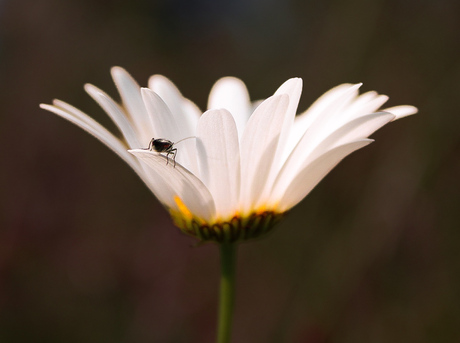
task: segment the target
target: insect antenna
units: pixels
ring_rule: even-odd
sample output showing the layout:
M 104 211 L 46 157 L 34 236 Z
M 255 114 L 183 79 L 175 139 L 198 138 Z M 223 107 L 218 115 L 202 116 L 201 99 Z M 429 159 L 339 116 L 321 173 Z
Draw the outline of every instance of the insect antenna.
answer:
M 187 137 L 180 140 L 176 142 L 174 142 L 174 145 L 185 140 L 189 139 L 196 138 L 196 136 L 189 136 L 191 137 Z

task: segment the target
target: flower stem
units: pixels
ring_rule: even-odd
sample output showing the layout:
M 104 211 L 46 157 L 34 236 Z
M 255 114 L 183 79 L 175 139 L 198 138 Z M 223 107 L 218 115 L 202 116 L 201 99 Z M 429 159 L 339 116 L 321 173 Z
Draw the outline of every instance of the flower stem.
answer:
M 220 247 L 221 267 L 220 293 L 219 300 L 219 315 L 218 324 L 217 343 L 230 343 L 233 310 L 235 287 L 235 272 L 236 250 L 236 243 L 221 243 Z

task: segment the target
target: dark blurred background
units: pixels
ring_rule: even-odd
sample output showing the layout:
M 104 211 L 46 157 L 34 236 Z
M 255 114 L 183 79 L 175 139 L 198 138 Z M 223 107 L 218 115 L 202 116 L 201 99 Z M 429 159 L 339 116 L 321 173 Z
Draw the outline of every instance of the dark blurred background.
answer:
M 158 73 L 169 77 L 185 95 L 205 110 L 209 89 L 219 77 L 231 75 L 245 80 L 253 100 L 268 97 L 285 80 L 296 75 L 305 81 L 300 111 L 328 89 L 343 82 L 364 82 L 363 91 L 374 90 L 390 96 L 389 106 L 411 103 L 420 109 L 417 115 L 391 124 L 372 136 L 377 142 L 345 159 L 267 238 L 239 245 L 238 282 L 233 343 L 410 342 L 460 342 L 460 157 L 459 114 L 460 74 L 460 2 L 455 0 L 307 1 L 260 0 L 210 1 L 4 0 L 0 2 L 0 202 L 0 342 L 141 342 L 214 342 L 219 264 L 217 247 L 211 244 L 197 247 L 194 240 L 179 233 L 159 203 L 123 161 L 87 133 L 37 106 L 57 98 L 69 102 L 111 128 L 108 118 L 81 88 L 85 82 L 93 83 L 118 99 L 109 71 L 114 64 L 124 67 L 145 87 L 149 76 Z

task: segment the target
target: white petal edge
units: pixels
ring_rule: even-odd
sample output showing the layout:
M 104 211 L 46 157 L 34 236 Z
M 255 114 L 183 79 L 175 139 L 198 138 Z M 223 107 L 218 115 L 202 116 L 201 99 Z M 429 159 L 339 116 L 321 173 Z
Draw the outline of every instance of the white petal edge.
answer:
M 135 156 L 148 166 L 151 172 L 153 172 L 157 181 L 164 189 L 163 195 L 159 196 L 159 200 L 165 203 L 174 205 L 176 196 L 179 197 L 191 213 L 207 222 L 213 221 L 215 214 L 215 205 L 211 194 L 204 184 L 194 175 L 178 163 L 174 166 L 171 160 L 168 160 L 164 155 L 146 150 L 140 149 L 128 151 Z
M 153 131 L 153 136 L 150 138 L 163 138 L 175 142 L 187 137 L 182 129 L 179 115 L 173 114 L 167 105 L 159 95 L 150 89 L 146 88 L 142 88 L 141 93 L 149 115 L 152 121 Z M 197 175 L 198 169 L 196 158 L 196 153 L 195 144 L 191 144 L 191 142 L 183 142 L 178 150 L 177 157 L 177 161 L 192 172 Z
M 290 184 L 288 188 L 283 192 L 277 207 L 276 208 L 277 211 L 284 212 L 292 208 L 308 195 L 315 186 L 345 157 L 355 151 L 371 143 L 374 140 L 366 139 L 365 139 L 345 144 L 335 148 L 320 156 L 310 164 L 300 171 L 294 180 Z M 275 186 L 274 194 L 279 193 Z
M 240 161 L 238 135 L 235 122 L 230 112 L 224 109 L 218 110 L 208 110 L 201 117 L 198 123 L 197 132 L 197 149 L 200 172 L 200 178 L 210 191 L 215 201 L 217 216 L 224 220 L 234 215 L 238 205 L 240 184 Z
M 384 109 L 385 112 L 388 112 L 393 114 L 397 117 L 393 120 L 397 120 L 410 115 L 414 114 L 418 112 L 418 110 L 416 107 L 409 105 L 399 105 L 401 106 L 397 106 Z
M 287 143 L 292 135 L 292 130 L 296 114 L 302 91 L 303 83 L 302 78 L 291 78 L 282 84 L 277 90 L 274 95 L 287 94 L 289 97 L 289 104 L 283 121 L 279 140 L 279 144 L 276 151 L 274 162 L 274 167 L 270 176 L 269 179 L 273 180 L 279 169 L 286 159 L 290 152 L 290 150 Z
M 90 84 L 85 84 L 84 88 L 87 93 L 100 105 L 109 116 L 119 129 L 123 135 L 127 142 L 130 148 L 139 148 L 142 146 L 142 142 L 139 142 L 138 137 L 129 120 L 126 115 L 120 107 L 104 92 L 98 88 Z
M 249 212 L 253 207 L 256 207 L 261 198 L 268 195 L 266 187 L 267 183 L 267 179 L 271 170 L 279 140 L 289 103 L 289 96 L 285 94 L 273 96 L 264 101 L 254 112 L 249 119 L 244 131 L 241 141 L 241 175 L 243 175 L 241 181 L 240 204 L 243 213 Z
M 152 122 L 153 130 L 153 134 L 152 138 L 164 138 L 173 141 L 180 140 L 181 136 L 179 132 L 179 125 L 168 106 L 160 96 L 149 88 L 142 88 L 141 92 L 144 103 Z
M 333 132 L 316 146 L 307 157 L 303 160 L 298 169 L 294 169 L 292 166 L 293 164 L 291 160 L 297 158 L 295 154 L 291 155 L 283 166 L 276 178 L 275 182 L 278 193 L 274 194 L 275 197 L 280 197 L 282 192 L 289 187 L 289 185 L 297 176 L 298 172 L 320 156 L 337 147 L 358 140 L 364 139 L 383 126 L 394 119 L 395 115 L 385 112 L 376 113 L 365 115 L 350 122 L 345 124 Z
M 331 89 L 318 98 L 307 110 L 295 118 L 292 134 L 288 142 L 288 150 L 292 151 L 299 142 L 300 142 L 312 125 L 317 125 L 317 123 L 321 121 L 321 117 L 327 116 L 328 117 L 334 114 L 341 108 L 345 107 L 352 98 L 356 96 L 362 83 L 356 84 L 342 84 Z
M 360 95 L 347 107 L 337 120 L 336 127 L 338 127 L 345 123 L 353 120 L 364 115 L 377 112 L 382 105 L 388 100 L 388 96 L 384 95 L 378 95 L 375 91 L 371 91 Z
M 219 109 L 223 108 L 229 111 L 232 115 L 235 121 L 237 128 L 239 137 L 241 138 L 244 131 L 244 128 L 251 114 L 252 107 L 250 102 L 250 98 L 246 87 L 243 81 L 234 77 L 225 77 L 218 80 L 212 87 L 208 100 L 208 109 Z
M 148 82 L 149 88 L 159 95 L 173 114 L 181 122 L 180 133 L 183 138 L 195 135 L 197 122 L 202 112 L 198 108 L 193 102 L 183 96 L 179 90 L 174 84 L 174 83 L 167 78 L 161 75 L 154 75 L 150 77 Z
M 338 97 L 334 98 L 334 102 L 328 104 L 328 106 L 322 107 L 321 113 L 315 114 L 316 118 L 292 150 L 282 168 L 287 168 L 292 173 L 297 173 L 300 169 L 309 155 L 321 142 L 325 138 L 336 129 L 334 121 L 341 112 L 341 110 L 349 104 L 352 99 L 356 97 L 357 92 L 361 84 L 358 84 L 342 89 Z
M 375 113 L 367 114 L 353 120 L 345 124 L 333 132 L 327 137 L 312 151 L 303 165 L 303 167 L 322 154 L 338 146 L 361 139 L 364 139 L 368 137 L 373 133 L 388 123 L 394 120 L 395 116 L 394 114 L 386 112 L 377 112 Z
M 115 84 L 120 94 L 124 106 L 134 126 L 141 136 L 141 143 L 145 145 L 152 133 L 151 121 L 150 121 L 145 107 L 143 101 L 140 90 L 140 87 L 127 71 L 120 67 L 113 67 L 111 70 L 111 74 Z
M 71 122 L 84 130 L 96 138 L 114 152 L 133 169 L 153 193 L 157 193 L 152 185 L 148 175 L 145 174 L 142 167 L 136 159 L 127 152 L 127 147 L 117 138 L 106 129 L 90 117 L 77 109 L 66 103 L 55 99 L 54 105 L 40 104 L 41 108 L 49 111 Z
M 351 87 L 354 85 L 349 83 L 339 85 L 327 91 L 323 94 L 310 105 L 308 109 L 296 116 L 295 121 L 296 131 L 298 136 L 303 134 L 317 117 L 319 115 L 332 103 Z

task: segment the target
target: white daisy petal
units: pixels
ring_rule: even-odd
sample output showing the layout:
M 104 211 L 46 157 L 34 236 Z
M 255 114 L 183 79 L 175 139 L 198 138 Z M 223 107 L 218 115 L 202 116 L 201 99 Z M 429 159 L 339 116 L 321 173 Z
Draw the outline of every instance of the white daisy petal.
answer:
M 40 108 L 50 111 L 80 127 L 98 139 L 116 153 L 127 162 L 130 164 L 135 161 L 126 151 L 127 147 L 117 138 L 101 125 L 85 114 L 73 108 L 76 111 L 68 111 L 72 107 L 64 102 L 56 100 L 54 105 L 40 104 Z M 63 106 L 63 104 L 67 105 L 65 109 Z
M 350 102 L 353 97 L 355 97 L 359 88 L 362 84 L 343 84 L 333 88 L 324 94 L 319 98 L 304 112 L 296 117 L 295 119 L 291 137 L 288 143 L 288 149 L 291 151 L 302 138 L 307 130 L 311 127 L 312 124 L 317 122 L 317 119 L 326 116 L 330 116 L 338 112 L 338 110 L 343 109 Z
M 329 90 L 318 98 L 307 110 L 300 114 L 296 118 L 296 125 L 303 128 L 304 133 L 311 123 L 329 106 L 342 96 L 342 94 L 348 90 L 349 88 L 355 86 L 352 84 L 341 84 Z
M 141 149 L 137 149 L 128 151 L 134 155 L 147 165 L 155 175 L 156 182 L 162 186 L 163 190 L 162 194 L 157 194 L 158 199 L 171 208 L 177 208 L 175 197 L 179 197 L 191 213 L 206 221 L 211 221 L 215 215 L 215 208 L 213 199 L 210 193 L 204 184 L 195 176 L 179 164 L 173 165 L 170 160 L 167 164 L 167 158 L 159 153 Z
M 365 139 L 339 146 L 325 153 L 304 168 L 290 183 L 287 188 L 283 189 L 284 187 L 278 188 L 282 185 L 281 183 L 275 184 L 274 190 L 275 198 L 278 198 L 282 193 L 277 209 L 282 212 L 287 211 L 298 203 L 345 157 L 355 151 L 371 143 L 373 141 L 368 139 Z
M 241 141 L 241 173 L 244 177 L 241 180 L 241 188 L 240 201 L 243 211 L 248 211 L 259 202 L 266 192 L 264 189 L 271 169 L 282 130 L 289 104 L 289 96 L 285 94 L 270 97 L 259 106 L 250 118 L 245 128 Z
M 152 75 L 149 80 L 149 88 L 159 95 L 163 100 L 172 113 L 181 124 L 180 127 L 180 134 L 183 138 L 195 135 L 197 122 L 201 113 L 193 102 L 183 97 L 182 95 L 175 85 L 167 78 L 161 75 Z
M 81 111 L 61 101 L 42 107 L 74 123 L 99 139 L 129 164 L 170 212 L 175 224 L 185 233 L 196 237 L 203 241 L 232 242 L 258 237 L 272 228 L 285 212 L 302 200 L 334 166 L 350 153 L 370 143 L 368 136 L 390 121 L 415 113 L 417 109 L 412 106 L 398 106 L 389 108 L 384 112 L 377 112 L 389 98 L 372 91 L 358 95 L 359 85 L 343 84 L 325 93 L 305 113 L 295 116 L 302 89 L 302 80 L 294 78 L 281 85 L 272 97 L 258 103 L 257 109 L 250 101 L 246 87 L 239 79 L 229 77 L 221 79 L 213 86 L 208 103 L 210 109 L 202 115 L 196 105 L 182 95 L 172 82 L 160 75 L 154 75 L 149 80 L 150 89 L 142 89 L 123 68 L 113 67 L 112 75 L 122 98 L 123 106 L 119 105 L 103 92 L 90 84 L 84 87 L 109 115 L 121 131 L 126 144 Z M 141 149 L 126 151 L 127 146 L 146 148 L 152 138 L 164 140 L 152 142 L 151 150 Z
M 352 120 L 361 116 L 376 112 L 388 99 L 388 96 L 384 95 L 378 95 L 376 92 L 372 91 L 363 94 L 357 97 L 343 112 L 339 117 L 336 125 L 339 126 L 344 123 Z
M 149 115 L 152 121 L 153 133 L 153 138 L 162 138 L 176 142 L 185 138 L 181 128 L 180 122 L 178 117 L 173 115 L 167 105 L 159 95 L 147 88 L 142 88 L 141 93 Z M 177 154 L 177 161 L 191 171 L 196 173 L 198 169 L 197 166 L 195 145 L 190 142 L 181 143 L 180 150 Z
M 150 180 L 143 170 L 139 163 L 135 158 L 127 152 L 127 147 L 117 138 L 102 126 L 84 113 L 73 107 L 59 100 L 54 100 L 55 106 L 43 104 L 39 107 L 54 113 L 63 118 L 73 123 L 89 133 L 99 140 L 119 156 L 133 169 L 152 191 L 153 191 Z
M 334 119 L 340 114 L 340 110 L 347 106 L 356 95 L 356 93 L 361 84 L 357 84 L 342 90 L 338 96 L 329 106 L 322 107 L 322 113 L 313 122 L 306 133 L 302 137 L 295 147 L 294 147 L 282 168 L 288 171 L 291 176 L 297 173 L 309 155 L 322 140 L 332 131 L 336 129 L 336 125 Z M 287 180 L 291 180 L 293 178 L 288 176 Z
M 153 133 L 153 137 L 158 138 L 165 138 L 173 141 L 178 140 L 181 138 L 179 131 L 179 125 L 168 106 L 160 96 L 149 88 L 142 88 L 141 92 L 144 103 L 148 113 L 152 121 Z
M 302 79 L 298 78 L 291 78 L 281 85 L 275 93 L 275 95 L 283 94 L 287 94 L 289 97 L 289 105 L 285 115 L 283 116 L 284 120 L 282 124 L 281 132 L 279 141 L 281 141 L 276 151 L 275 160 L 275 169 L 280 167 L 287 157 L 290 151 L 287 148 L 287 142 L 291 135 L 295 117 L 302 90 Z
M 238 204 L 240 183 L 240 162 L 238 136 L 236 125 L 232 116 L 228 111 L 223 110 L 209 110 L 202 115 L 199 121 L 197 129 L 197 148 L 200 170 L 200 178 L 208 188 L 213 196 L 215 203 L 218 216 L 224 218 L 233 215 L 236 210 L 235 206 Z
M 304 135 L 301 140 L 306 138 L 308 142 L 318 141 L 326 134 L 331 130 L 331 127 L 337 127 L 337 123 L 340 122 L 340 118 L 342 114 L 352 103 L 357 97 L 358 91 L 362 84 L 356 84 L 346 89 L 337 97 L 336 101 L 329 104 L 329 106 L 326 106 L 323 112 L 314 120 L 309 128 L 311 133 Z
M 141 94 L 140 87 L 137 83 L 123 68 L 117 67 L 113 67 L 111 70 L 112 77 L 120 94 L 123 104 L 131 119 L 135 128 L 142 138 L 140 140 L 143 145 L 152 137 L 152 125 L 146 110 Z
M 333 148 L 350 142 L 369 137 L 371 134 L 391 121 L 396 117 L 392 113 L 384 112 L 379 112 L 377 113 L 368 114 L 355 119 L 345 124 L 341 127 L 333 132 L 318 145 L 312 152 L 305 161 L 304 165 L 315 159 L 320 155 Z
M 56 107 L 61 110 L 63 110 L 69 114 L 69 115 L 73 116 L 92 127 L 93 127 L 97 130 L 105 130 L 107 133 L 112 134 L 108 132 L 108 131 L 92 118 L 83 112 L 69 104 L 63 101 L 56 99 L 53 100 L 53 105 L 55 105 L 51 107 Z M 47 111 L 51 105 L 42 104 L 40 105 L 41 109 L 46 107 Z
M 393 114 L 397 117 L 393 120 L 395 120 L 414 114 L 418 112 L 418 110 L 416 107 L 408 105 L 402 105 L 393 107 L 389 108 L 383 110 L 386 112 L 388 112 Z
M 187 99 L 184 99 L 184 101 L 182 105 L 182 110 L 186 119 L 187 119 L 187 128 L 188 129 L 184 130 L 186 136 L 193 135 L 195 135 L 198 122 L 199 119 L 202 113 L 201 111 L 195 103 Z
M 132 148 L 138 148 L 142 146 L 138 139 L 138 136 L 134 130 L 126 115 L 118 105 L 106 94 L 95 86 L 86 83 L 85 88 L 86 92 L 102 107 L 119 129 L 122 133 L 126 140 L 128 144 Z
M 290 155 L 277 176 L 277 182 L 285 187 L 294 179 L 299 171 L 304 168 L 310 163 L 321 155 L 338 146 L 357 140 L 366 138 L 378 129 L 393 119 L 395 115 L 385 112 L 380 112 L 366 115 L 356 119 L 331 132 L 330 134 L 315 146 L 310 148 L 307 156 L 302 156 L 303 150 L 297 149 Z
M 243 133 L 245 125 L 248 120 L 251 113 L 252 106 L 250 102 L 249 95 L 246 86 L 240 79 L 233 77 L 224 77 L 217 81 L 212 88 L 208 100 L 208 109 L 214 109 L 225 108 L 231 113 L 234 118 L 238 131 L 239 138 Z

